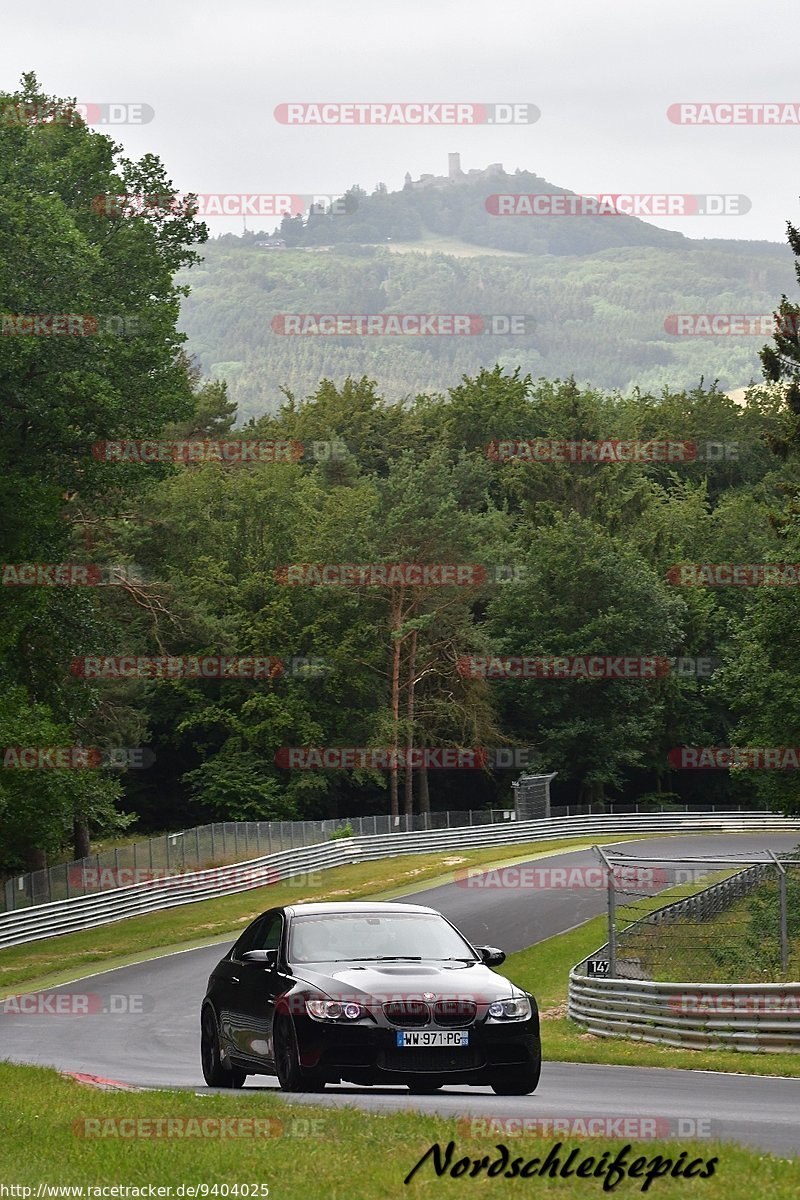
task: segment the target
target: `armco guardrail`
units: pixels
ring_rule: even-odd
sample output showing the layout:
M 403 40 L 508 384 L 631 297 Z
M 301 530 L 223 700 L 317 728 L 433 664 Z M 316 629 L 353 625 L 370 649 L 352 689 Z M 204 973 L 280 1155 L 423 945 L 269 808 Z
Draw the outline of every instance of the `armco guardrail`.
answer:
M 800 1051 L 800 983 L 774 984 L 691 984 L 587 977 L 574 972 L 570 974 L 568 1015 L 593 1034 L 689 1048 L 720 1048 L 763 1052 Z
M 269 855 L 230 866 L 172 876 L 86 896 L 46 904 L 0 915 L 0 948 L 115 922 L 127 917 L 259 887 L 311 871 L 409 853 L 468 848 L 509 846 L 527 842 L 624 834 L 769 831 L 800 831 L 800 821 L 761 813 L 738 812 L 705 814 L 665 813 L 618 816 L 560 817 L 542 820 L 348 838 Z

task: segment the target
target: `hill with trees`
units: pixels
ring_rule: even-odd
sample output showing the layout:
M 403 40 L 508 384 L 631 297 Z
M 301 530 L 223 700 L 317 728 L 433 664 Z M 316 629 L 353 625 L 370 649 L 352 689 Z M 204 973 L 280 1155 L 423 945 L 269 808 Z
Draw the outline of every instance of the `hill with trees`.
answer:
M 707 336 L 679 334 L 672 318 L 677 314 L 767 315 L 793 282 L 791 255 L 786 246 L 765 242 L 689 238 L 629 216 L 557 216 L 498 218 L 485 210 L 491 193 L 570 195 L 532 174 L 493 171 L 391 191 L 379 184 L 371 195 L 356 186 L 346 193 L 342 209 L 284 218 L 278 229 L 212 238 L 204 248 L 204 262 L 192 272 L 192 292 L 183 303 L 181 325 L 203 372 L 226 380 L 243 419 L 277 410 L 283 386 L 300 396 L 312 392 L 321 378 L 375 376 L 388 399 L 446 390 L 453 380 L 496 365 L 544 378 L 567 377 L 609 388 L 695 387 L 703 377 L 730 391 L 760 378 L 758 355 L 767 322 L 757 335 Z M 528 318 L 518 333 L 463 336 L 288 335 L 276 330 L 275 317 L 296 314 L 448 313 L 517 315 Z

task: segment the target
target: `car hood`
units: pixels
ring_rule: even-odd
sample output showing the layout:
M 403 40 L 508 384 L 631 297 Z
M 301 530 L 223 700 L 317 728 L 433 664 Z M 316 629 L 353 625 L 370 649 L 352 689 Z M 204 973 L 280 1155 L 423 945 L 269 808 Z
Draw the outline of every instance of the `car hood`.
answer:
M 291 971 L 300 984 L 307 984 L 331 998 L 359 1002 L 368 1007 L 371 1003 L 383 1003 L 393 1000 L 454 999 L 473 1000 L 479 1004 L 487 1004 L 519 993 L 519 989 L 483 964 L 442 963 L 419 963 L 351 964 L 296 964 Z

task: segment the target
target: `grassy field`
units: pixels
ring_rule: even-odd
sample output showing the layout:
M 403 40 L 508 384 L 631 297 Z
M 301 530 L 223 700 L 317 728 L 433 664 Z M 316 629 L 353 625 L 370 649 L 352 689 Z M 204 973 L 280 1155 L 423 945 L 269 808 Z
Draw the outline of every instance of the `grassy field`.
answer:
M 534 1172 L 559 1140 L 552 1136 L 511 1136 L 501 1133 L 476 1138 L 468 1121 L 443 1119 L 410 1112 L 386 1117 L 355 1110 L 287 1105 L 274 1094 L 250 1092 L 198 1096 L 188 1092 L 105 1092 L 85 1087 L 45 1069 L 0 1065 L 0 1127 L 4 1131 L 0 1184 L 35 1188 L 39 1185 L 120 1185 L 169 1188 L 190 1187 L 228 1185 L 228 1194 L 264 1196 L 267 1187 L 269 1200 L 421 1200 L 433 1196 L 507 1196 L 509 1183 L 500 1177 L 470 1176 L 471 1164 L 437 1177 L 431 1155 L 404 1185 L 404 1181 L 435 1143 L 445 1158 L 449 1142 L 454 1142 L 450 1163 L 487 1156 L 485 1166 L 501 1161 L 498 1145 L 506 1145 L 510 1160 L 541 1160 L 528 1170 Z M 621 1198 L 641 1194 L 655 1158 L 685 1167 L 698 1158 L 697 1172 L 714 1168 L 711 1178 L 656 1178 L 647 1193 L 654 1197 L 744 1200 L 769 1195 L 772 1200 L 794 1200 L 797 1194 L 797 1163 L 720 1142 L 633 1141 L 627 1151 L 627 1164 L 642 1156 L 644 1176 L 623 1179 L 612 1191 Z M 603 1195 L 603 1178 L 564 1178 L 532 1177 L 514 1192 L 570 1198 Z M 608 1151 L 606 1166 L 626 1142 L 569 1137 L 556 1152 L 561 1166 L 573 1149 L 572 1170 L 591 1155 L 590 1172 Z M 543 1104 L 531 1099 L 532 1114 L 544 1116 Z
M 478 245 L 462 241 L 458 238 L 441 235 L 426 234 L 422 239 L 411 242 L 394 242 L 383 244 L 391 253 L 423 253 L 427 254 L 438 253 L 460 258 L 495 257 L 524 259 L 532 257 L 523 252 Z

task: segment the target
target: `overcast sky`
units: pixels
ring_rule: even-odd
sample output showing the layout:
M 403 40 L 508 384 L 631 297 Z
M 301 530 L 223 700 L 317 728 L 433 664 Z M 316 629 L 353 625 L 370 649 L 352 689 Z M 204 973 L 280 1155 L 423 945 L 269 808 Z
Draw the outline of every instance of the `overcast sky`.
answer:
M 114 134 L 134 158 L 148 151 L 160 155 L 178 189 L 203 193 L 259 192 L 338 193 L 356 182 L 371 190 L 378 181 L 400 188 L 405 173 L 445 173 L 448 151 L 459 151 L 464 169 L 500 161 L 507 170 L 526 168 L 573 192 L 743 194 L 753 202 L 747 216 L 671 218 L 653 222 L 691 236 L 784 239 L 786 219 L 800 222 L 798 155 L 800 126 L 683 127 L 667 120 L 667 106 L 679 101 L 800 101 L 797 73 L 796 5 L 790 0 L 774 0 L 766 9 L 741 0 L 676 0 L 660 5 L 634 0 L 547 2 L 540 0 L 386 0 L 337 4 L 316 0 L 144 0 L 128 5 L 99 0 L 38 0 L 29 7 L 6 2 L 2 10 L 0 89 L 13 91 L 23 70 L 35 70 L 45 91 L 87 102 L 136 102 L 152 106 L 156 115 L 148 125 L 119 125 Z M 538 123 L 505 127 L 298 127 L 278 124 L 272 112 L 283 101 L 527 101 L 542 110 Z M 209 220 L 211 233 L 241 230 L 241 220 Z

